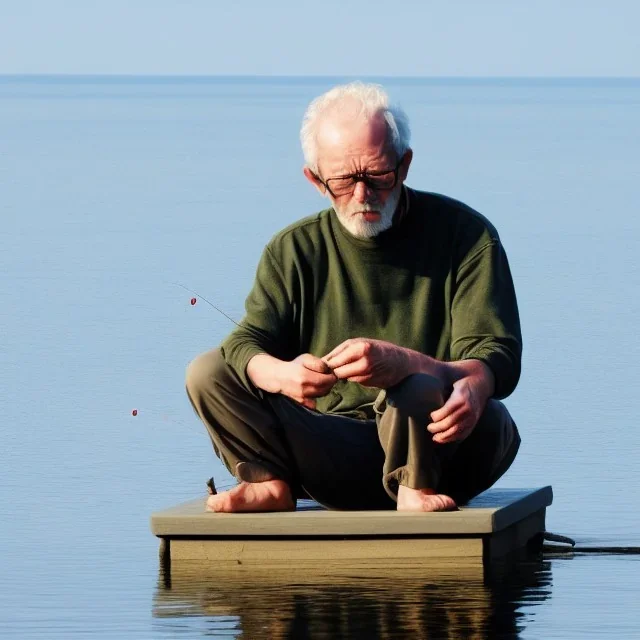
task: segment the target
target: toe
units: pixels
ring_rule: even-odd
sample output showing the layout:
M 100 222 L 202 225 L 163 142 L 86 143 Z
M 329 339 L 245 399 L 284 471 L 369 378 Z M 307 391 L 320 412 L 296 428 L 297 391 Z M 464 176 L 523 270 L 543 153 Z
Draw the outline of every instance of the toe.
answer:
M 222 497 L 218 494 L 209 496 L 206 502 L 205 509 L 212 512 L 218 512 L 222 510 Z

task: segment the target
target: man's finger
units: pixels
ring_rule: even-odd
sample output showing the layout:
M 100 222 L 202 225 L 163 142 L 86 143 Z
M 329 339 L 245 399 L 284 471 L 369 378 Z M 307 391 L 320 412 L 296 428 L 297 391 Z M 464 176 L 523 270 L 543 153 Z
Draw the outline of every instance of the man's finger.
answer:
M 433 441 L 439 444 L 447 444 L 455 441 L 455 436 L 457 436 L 459 432 L 458 425 L 455 425 L 443 433 L 439 433 L 433 436 Z
M 362 355 L 360 350 L 356 344 L 351 344 L 337 354 L 325 360 L 326 363 L 334 370 L 339 367 L 358 361 Z
M 464 400 L 460 394 L 454 391 L 442 407 L 430 413 L 430 415 L 433 422 L 439 422 L 456 411 L 462 406 L 464 405 Z
M 309 382 L 304 391 L 305 396 L 314 397 L 319 397 L 327 394 L 337 381 L 336 375 L 331 374 L 330 376 L 323 376 L 314 380 Z
M 433 434 L 447 431 L 452 426 L 460 422 L 464 419 L 466 412 L 466 407 L 462 406 L 455 411 L 439 421 L 430 423 L 427 427 L 428 431 Z
M 315 399 L 309 397 L 305 397 L 298 401 L 302 404 L 302 405 L 310 409 L 315 410 L 316 406 L 316 402 Z
M 350 382 L 353 382 L 361 384 L 364 386 L 374 386 L 367 383 L 371 380 L 370 376 L 353 376 L 346 379 Z
M 303 366 L 308 369 L 315 372 L 323 374 L 328 374 L 332 373 L 332 369 L 326 362 L 321 359 L 316 357 L 311 354 L 305 354 L 300 361 Z
M 329 353 L 322 357 L 322 360 L 326 362 L 328 359 L 332 358 L 341 352 L 348 347 L 351 343 L 351 339 L 347 339 L 349 340 L 344 341 L 338 345 Z
M 361 360 L 357 360 L 353 362 L 349 362 L 341 366 L 338 366 L 333 369 L 333 374 L 339 379 L 347 379 L 353 377 L 360 376 L 367 373 L 366 364 Z
M 462 433 L 462 429 L 461 424 L 457 423 L 444 432 L 440 433 L 433 436 L 433 441 L 440 444 L 447 444 L 461 439 L 460 434 Z
M 465 419 L 455 424 L 448 430 L 433 436 L 433 441 L 439 444 L 446 444 L 464 440 L 470 434 L 472 425 L 470 419 Z

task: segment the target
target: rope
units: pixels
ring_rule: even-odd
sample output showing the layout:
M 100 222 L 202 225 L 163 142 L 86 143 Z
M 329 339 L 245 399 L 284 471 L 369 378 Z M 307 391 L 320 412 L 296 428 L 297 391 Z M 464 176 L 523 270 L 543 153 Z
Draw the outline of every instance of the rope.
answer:
M 567 546 L 560 544 L 555 545 L 543 544 L 542 548 L 543 552 L 562 555 L 585 554 L 603 554 L 626 555 L 640 555 L 640 547 L 634 546 L 576 546 L 576 542 L 571 538 L 545 531 L 543 534 L 543 541 L 548 541 L 562 543 Z

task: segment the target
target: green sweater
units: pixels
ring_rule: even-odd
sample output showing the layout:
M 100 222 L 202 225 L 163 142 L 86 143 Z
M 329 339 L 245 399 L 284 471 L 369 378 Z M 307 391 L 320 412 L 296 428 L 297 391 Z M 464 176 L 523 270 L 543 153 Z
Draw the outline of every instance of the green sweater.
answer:
M 331 208 L 293 224 L 274 236 L 262 253 L 253 288 L 246 301 L 246 314 L 241 324 L 221 345 L 225 360 L 249 386 L 246 370 L 250 358 L 262 352 L 288 361 L 305 352 L 322 357 L 347 338 L 368 337 L 383 340 L 427 354 L 442 361 L 477 359 L 486 363 L 496 375 L 495 398 L 507 397 L 514 389 L 520 376 L 522 343 L 517 302 L 507 257 L 494 227 L 484 217 L 462 203 L 440 195 L 407 189 L 409 208 L 400 223 L 372 239 L 356 239 L 344 229 Z M 327 396 L 318 399 L 317 411 L 343 414 L 361 418 L 372 417 L 372 404 L 379 390 L 340 380 Z

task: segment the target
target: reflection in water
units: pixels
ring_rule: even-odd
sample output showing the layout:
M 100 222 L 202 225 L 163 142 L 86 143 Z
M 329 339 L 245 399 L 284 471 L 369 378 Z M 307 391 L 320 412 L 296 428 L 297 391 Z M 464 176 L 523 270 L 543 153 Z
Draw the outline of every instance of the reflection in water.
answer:
M 188 635 L 197 629 L 206 635 L 252 639 L 325 638 L 513 638 L 524 628 L 530 616 L 521 611 L 523 607 L 542 602 L 550 597 L 551 583 L 550 563 L 537 556 L 528 556 L 484 568 L 479 564 L 423 564 L 360 566 L 349 567 L 316 563 L 285 568 L 236 566 L 216 569 L 199 566 L 196 562 L 175 562 L 170 571 L 161 571 L 153 609 L 157 633 Z

